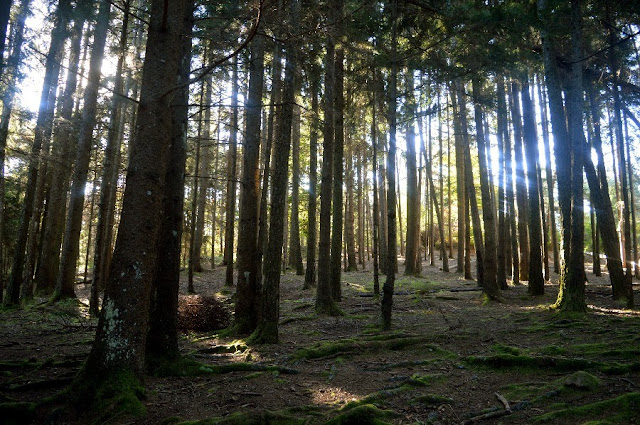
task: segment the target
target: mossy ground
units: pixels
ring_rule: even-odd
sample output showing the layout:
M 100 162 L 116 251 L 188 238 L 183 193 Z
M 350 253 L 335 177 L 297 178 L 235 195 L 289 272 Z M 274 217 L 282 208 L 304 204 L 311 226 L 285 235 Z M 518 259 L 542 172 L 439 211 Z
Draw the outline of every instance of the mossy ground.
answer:
M 454 424 L 486 412 L 501 412 L 504 408 L 496 393 L 508 401 L 513 413 L 500 419 L 504 424 L 558 423 L 628 423 L 636 417 L 640 381 L 640 313 L 624 309 L 606 296 L 608 284 L 591 277 L 587 289 L 588 313 L 562 313 L 548 307 L 556 301 L 557 286 L 546 284 L 544 297 L 529 297 L 526 284 L 503 292 L 505 303 L 485 305 L 475 281 L 465 281 L 462 276 L 423 265 L 423 277 L 397 275 L 392 330 L 383 332 L 379 326 L 380 301 L 374 298 L 370 271 L 343 273 L 343 296 L 338 317 L 316 313 L 313 290 L 303 290 L 302 278 L 286 272 L 281 279 L 280 344 L 256 344 L 233 334 L 233 327 L 215 331 L 185 331 L 180 338 L 182 356 L 174 361 L 151 363 L 143 386 L 119 378 L 99 391 L 104 404 L 94 404 L 90 411 L 104 410 L 108 414 L 80 418 L 32 404 L 57 394 L 75 376 L 90 348 L 96 322 L 85 315 L 85 303 L 44 304 L 38 300 L 24 309 L 0 310 L 0 422 L 6 421 L 2 409 L 17 409 L 38 424 L 51 417 L 74 425 L 99 419 L 110 424 L 307 424 Z M 196 274 L 195 282 L 198 293 L 217 297 L 232 312 L 233 288 L 224 288 L 224 269 Z M 90 288 L 77 287 L 81 297 Z

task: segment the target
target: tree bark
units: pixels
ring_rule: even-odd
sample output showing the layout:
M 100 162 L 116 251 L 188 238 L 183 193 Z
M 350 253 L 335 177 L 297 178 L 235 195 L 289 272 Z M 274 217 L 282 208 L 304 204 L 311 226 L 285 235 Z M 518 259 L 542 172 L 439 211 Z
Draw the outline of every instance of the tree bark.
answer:
M 145 353 L 149 318 L 150 296 L 158 253 L 157 246 L 162 219 L 164 184 L 167 159 L 171 144 L 174 126 L 173 113 L 170 104 L 173 97 L 177 95 L 174 90 L 183 53 L 181 38 L 184 33 L 184 18 L 192 11 L 184 1 L 167 2 L 160 0 L 154 0 L 151 5 L 151 14 L 142 80 L 141 92 L 134 138 L 131 144 L 130 159 L 118 235 L 94 343 L 82 373 L 75 379 L 75 386 L 95 391 L 99 384 L 125 376 L 142 381 L 145 371 Z
M 499 74 L 497 84 L 497 131 L 498 153 L 498 217 L 497 240 L 497 265 L 496 280 L 499 288 L 502 290 L 508 289 L 506 264 L 507 266 L 507 247 L 509 244 L 507 240 L 508 228 L 508 222 L 506 214 L 507 209 L 505 183 L 505 165 L 504 156 L 505 138 L 508 137 L 507 131 L 506 106 L 504 88 L 504 78 Z
M 300 108 L 297 104 L 294 108 L 292 135 L 293 152 L 292 150 L 292 185 L 290 223 L 290 239 L 289 244 L 290 248 L 289 263 L 289 267 L 296 269 L 296 275 L 303 276 L 304 272 L 301 249 L 300 238 L 299 208 L 300 172 L 300 125 L 301 115 Z

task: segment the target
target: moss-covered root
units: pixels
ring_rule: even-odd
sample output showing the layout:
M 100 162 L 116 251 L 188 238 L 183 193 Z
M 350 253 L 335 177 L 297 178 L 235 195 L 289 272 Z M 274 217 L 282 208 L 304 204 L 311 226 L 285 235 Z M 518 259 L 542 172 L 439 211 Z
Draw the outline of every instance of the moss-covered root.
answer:
M 187 357 L 180 357 L 175 360 L 149 364 L 149 372 L 154 375 L 162 377 L 173 376 L 195 376 L 212 375 L 235 372 L 257 372 L 261 371 L 272 372 L 277 372 L 285 374 L 297 374 L 298 370 L 273 365 L 269 365 L 241 362 L 218 365 L 213 365 L 202 363 Z
M 65 401 L 65 407 L 71 407 L 81 416 L 89 412 L 98 416 L 92 419 L 97 423 L 102 423 L 114 417 L 127 416 L 139 417 L 146 415 L 146 408 L 142 401 L 145 397 L 145 390 L 140 380 L 132 371 L 124 369 L 113 371 L 108 374 L 97 376 L 92 375 L 83 369 L 76 379 L 66 391 L 62 397 L 58 397 L 56 402 Z
M 36 407 L 35 403 L 17 402 L 5 402 L 0 404 L 0 417 L 3 424 L 8 425 L 18 425 L 31 423 L 35 415 Z
M 535 418 L 533 422 L 540 423 L 549 422 L 557 420 L 570 421 L 566 423 L 577 423 L 577 418 L 586 419 L 596 419 L 601 417 L 605 417 L 607 423 L 617 424 L 628 423 L 633 419 L 637 419 L 640 411 L 640 392 L 632 392 L 607 400 L 575 407 L 550 412 Z
M 394 412 L 380 409 L 370 404 L 365 404 L 347 410 L 325 423 L 325 425 L 387 425 L 391 423 L 383 420 L 390 417 L 396 416 Z

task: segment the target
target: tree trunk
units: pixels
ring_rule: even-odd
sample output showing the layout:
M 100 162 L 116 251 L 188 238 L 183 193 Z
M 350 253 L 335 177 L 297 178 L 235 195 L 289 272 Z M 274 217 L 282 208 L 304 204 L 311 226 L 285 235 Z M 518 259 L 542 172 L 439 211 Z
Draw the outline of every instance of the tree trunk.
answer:
M 520 90 L 520 84 L 514 81 L 511 85 L 511 92 L 510 101 L 514 138 L 514 155 L 516 183 L 515 181 L 517 212 L 517 229 L 520 261 L 519 265 L 520 279 L 525 281 L 529 281 L 529 241 L 527 223 L 527 186 L 524 167 L 525 162 L 523 156 L 523 130 L 519 96 Z
M 27 183 L 20 217 L 20 221 L 12 266 L 11 276 L 7 289 L 4 303 L 9 305 L 18 303 L 25 265 L 25 252 L 30 224 L 34 206 L 38 178 L 40 154 L 43 146 L 51 135 L 56 94 L 64 44 L 67 34 L 67 27 L 72 7 L 70 0 L 59 0 L 55 14 L 55 21 L 51 35 L 51 41 L 45 65 L 45 73 L 40 103 L 28 169 Z
M 5 176 L 4 171 L 6 146 L 9 132 L 9 125 L 13 108 L 13 102 L 16 91 L 16 85 L 20 79 L 18 69 L 22 53 L 22 47 L 24 39 L 24 29 L 30 2 L 30 0 L 21 0 L 15 19 L 12 25 L 12 35 L 13 43 L 6 67 L 4 66 L 3 57 L 7 24 L 11 2 L 6 0 L 0 7 L 0 75 L 7 85 L 2 94 L 2 114 L 0 120 L 0 304 L 3 300 L 3 295 L 6 247 L 4 245 L 5 213 Z
M 238 281 L 236 293 L 235 314 L 235 331 L 240 334 L 248 334 L 256 329 L 260 312 L 260 303 L 261 283 L 258 279 L 257 260 L 258 248 L 259 190 L 259 158 L 261 135 L 262 97 L 264 82 L 264 40 L 260 37 L 253 40 L 250 51 L 251 59 L 249 66 L 249 90 L 245 108 L 246 112 L 246 127 L 243 154 L 243 171 L 240 201 L 240 214 L 238 238 Z
M 392 33 L 391 46 L 391 68 L 389 77 L 388 96 L 389 149 L 387 157 L 387 179 L 388 183 L 387 208 L 388 221 L 386 279 L 383 286 L 383 295 L 381 303 L 381 323 L 384 330 L 391 329 L 391 323 L 396 266 L 397 262 L 396 199 L 396 149 L 397 113 L 397 76 L 398 72 L 397 53 L 397 19 L 398 15 L 397 6 L 397 0 L 393 0 L 390 5 Z
M 323 159 L 321 173 L 319 230 L 318 261 L 318 278 L 315 308 L 318 313 L 334 315 L 339 314 L 333 298 L 331 282 L 331 202 L 333 170 L 334 142 L 334 131 L 335 75 L 335 41 L 332 33 L 329 33 L 326 41 L 324 110 Z M 338 232 L 342 229 L 338 228 Z
M 406 146 L 407 188 L 407 215 L 406 236 L 405 275 L 415 275 L 420 273 L 420 269 L 419 264 L 421 260 L 419 253 L 420 233 L 420 194 L 418 191 L 417 168 L 414 125 L 415 123 L 415 103 L 413 93 L 414 89 L 413 78 L 413 72 L 409 69 L 406 73 L 407 104 L 405 113 L 406 117 L 406 128 L 405 132 Z
M 591 160 L 590 151 L 587 146 L 584 157 L 584 166 L 591 197 L 595 207 L 598 231 L 602 238 L 603 249 L 605 253 L 610 280 L 614 292 L 618 291 L 623 292 L 626 282 L 620 254 L 620 241 L 616 227 L 616 221 L 610 197 L 602 147 L 600 120 L 600 109 L 592 82 L 587 87 L 587 91 L 593 127 L 593 146 L 598 159 L 598 166 L 596 171 Z
M 374 87 L 372 98 L 372 111 L 371 134 L 372 151 L 373 195 L 373 227 L 372 231 L 373 237 L 372 249 L 373 258 L 374 296 L 378 298 L 380 294 L 379 275 L 379 243 L 380 227 L 378 179 L 377 125 L 376 102 L 376 90 Z
M 312 116 L 310 120 L 309 129 L 310 133 L 309 140 L 310 145 L 309 160 L 309 189 L 307 247 L 307 253 L 304 289 L 308 289 L 316 286 L 316 262 L 317 240 L 317 223 L 316 219 L 317 209 L 317 154 L 318 130 L 319 122 L 318 115 L 319 111 L 318 98 L 319 84 L 315 74 L 316 68 L 310 78 L 311 102 Z
M 225 286 L 233 286 L 233 263 L 236 201 L 237 183 L 237 143 L 238 121 L 238 60 L 236 56 L 233 60 L 232 75 L 231 119 L 228 158 L 227 192 L 226 199 L 226 213 L 224 253 L 224 264 L 226 265 Z
M 553 254 L 554 272 L 559 274 L 560 270 L 560 262 L 557 236 L 555 210 L 554 178 L 551 166 L 551 158 L 549 142 L 549 134 L 548 127 L 546 91 L 542 87 L 543 83 L 539 81 L 538 88 L 538 96 L 541 113 L 542 124 L 541 124 L 545 155 L 545 170 L 547 185 L 547 191 L 548 197 L 551 241 Z
M 180 242 L 182 237 L 185 183 L 185 173 L 187 150 L 189 87 L 185 86 L 177 91 L 171 107 L 171 136 L 164 181 L 164 187 L 162 207 L 163 215 L 158 235 L 157 247 L 158 257 L 155 265 L 151 287 L 149 326 L 146 343 L 146 362 L 161 359 L 172 360 L 179 356 L 177 320 L 178 316 L 178 302 L 180 271 Z M 189 78 L 191 55 L 191 37 L 193 22 L 193 13 L 186 13 L 183 25 L 183 36 L 180 40 L 181 48 L 180 64 L 178 70 L 178 84 L 184 84 Z M 187 0 L 187 12 L 193 9 L 193 0 Z
M 494 203 L 491 194 L 491 189 L 489 183 L 489 179 L 492 175 L 484 172 L 480 172 L 481 197 L 484 227 L 484 236 L 485 240 L 483 262 L 483 276 L 482 285 L 487 296 L 493 300 L 500 300 L 501 296 L 497 281 L 497 258 L 496 229 Z M 480 80 L 474 79 L 472 83 L 476 129 L 479 164 L 480 170 L 487 170 L 490 161 L 487 157 L 486 141 L 483 129 L 483 115 L 480 103 L 481 95 L 482 97 Z
M 569 88 L 566 98 L 566 107 L 568 114 L 568 123 L 571 158 L 570 187 L 570 198 L 571 202 L 570 215 L 570 254 L 566 260 L 566 270 L 560 284 L 556 307 L 564 311 L 586 311 L 585 294 L 584 251 L 584 209 L 583 186 L 583 145 L 584 141 L 582 112 L 583 108 L 582 69 L 582 21 L 580 0 L 571 0 L 571 71 Z
M 292 142 L 293 146 L 292 157 L 292 184 L 291 207 L 290 232 L 290 243 L 289 266 L 296 269 L 296 275 L 303 276 L 304 272 L 301 249 L 300 236 L 299 210 L 300 170 L 300 123 L 301 117 L 300 108 L 297 104 L 294 108 L 294 112 L 292 134 Z
M 333 177 L 332 200 L 333 204 L 331 246 L 330 281 L 332 297 L 335 302 L 340 301 L 342 297 L 341 286 L 341 271 L 342 247 L 343 243 L 342 239 L 343 213 L 344 208 L 343 201 L 343 188 L 344 172 L 343 168 L 344 146 L 344 53 L 342 46 L 336 48 L 335 57 L 335 77 L 334 128 L 335 133 L 333 147 Z M 341 9 L 340 12 L 336 11 L 337 16 L 341 16 Z
M 465 244 L 466 235 L 465 220 L 465 206 L 466 202 L 465 193 L 465 166 L 463 141 L 460 132 L 460 127 L 458 109 L 455 89 L 451 85 L 450 90 L 451 101 L 454 112 L 454 120 L 455 132 L 454 130 L 455 146 L 456 177 L 457 201 L 457 219 L 458 223 L 457 242 L 457 266 L 456 271 L 461 274 L 464 270 Z
M 93 268 L 93 279 L 91 291 L 90 308 L 91 314 L 97 316 L 99 309 L 99 292 L 103 291 L 106 279 L 107 261 L 111 247 L 112 221 L 113 220 L 115 193 L 120 162 L 115 160 L 119 157 L 122 140 L 122 134 L 119 130 L 124 121 L 123 112 L 123 100 L 119 95 L 125 86 L 123 77 L 127 47 L 129 16 L 131 1 L 125 1 L 124 6 L 122 27 L 119 44 L 119 54 L 114 85 L 115 94 L 112 98 L 109 125 L 103 163 L 100 198 L 98 208 L 98 219 L 95 242 Z M 124 95 L 128 90 L 130 79 L 129 74 Z M 45 244 L 43 251 L 47 249 Z M 56 186 L 52 184 L 52 188 Z
M 127 377 L 133 389 L 145 374 L 145 350 L 149 320 L 150 296 L 158 252 L 159 230 L 163 221 L 162 217 L 165 171 L 174 128 L 173 112 L 166 98 L 177 83 L 178 72 L 183 55 L 184 17 L 193 10 L 187 7 L 186 1 L 168 1 L 154 0 L 151 5 L 151 14 L 142 80 L 142 85 L 134 138 L 131 144 L 129 167 L 117 240 L 93 346 L 82 372 L 75 380 L 75 386 L 93 391 L 106 382 Z M 81 394 L 85 397 L 91 394 Z
M 523 112 L 524 134 L 524 141 L 526 157 L 528 188 L 528 209 L 529 251 L 529 273 L 528 292 L 532 295 L 544 295 L 544 283 L 542 257 L 541 249 L 543 248 L 542 231 L 540 212 L 540 200 L 537 170 L 537 163 L 539 157 L 534 105 L 530 95 L 528 81 L 526 78 L 521 88 Z
M 101 75 L 101 70 L 110 18 L 110 3 L 100 3 L 94 30 L 94 38 L 87 84 L 84 93 L 82 119 L 79 134 L 78 148 L 73 175 L 61 257 L 60 268 L 56 282 L 56 297 L 75 297 L 74 281 L 79 250 L 79 242 L 82 225 L 82 215 L 84 204 L 84 195 L 93 142 L 93 132 L 96 122 L 98 93 Z
M 506 202 L 505 179 L 505 165 L 504 156 L 505 137 L 509 137 L 506 131 L 508 124 L 506 118 L 506 106 L 504 88 L 504 78 L 499 74 L 497 84 L 497 131 L 498 153 L 498 218 L 497 241 L 497 267 L 496 278 L 498 286 L 502 291 L 508 289 L 507 278 L 506 260 L 508 243 L 507 238 L 507 229 L 508 223 L 506 213 L 507 206 Z
M 345 242 L 347 254 L 346 258 L 347 262 L 346 271 L 357 271 L 357 264 L 355 244 L 355 220 L 353 204 L 354 204 L 354 186 L 353 153 L 350 149 L 345 158 L 346 170 L 345 176 L 346 178 L 346 202 L 345 225 Z
M 290 40 L 285 48 L 286 61 L 284 83 L 282 115 L 274 146 L 275 167 L 273 177 L 271 195 L 271 207 L 268 248 L 265 254 L 264 273 L 264 286 L 262 294 L 262 312 L 259 324 L 252 337 L 254 341 L 261 343 L 277 343 L 278 339 L 280 268 L 283 243 L 283 229 L 286 207 L 286 200 L 289 156 L 296 87 L 297 58 L 296 46 Z M 298 4 L 297 0 L 293 0 L 290 6 L 292 10 L 291 14 L 292 22 L 296 21 Z

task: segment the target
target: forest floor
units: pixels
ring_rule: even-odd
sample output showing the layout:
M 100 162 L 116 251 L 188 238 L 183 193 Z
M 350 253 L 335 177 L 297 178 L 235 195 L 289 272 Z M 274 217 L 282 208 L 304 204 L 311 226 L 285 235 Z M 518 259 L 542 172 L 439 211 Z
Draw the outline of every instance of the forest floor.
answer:
M 221 336 L 220 332 L 184 331 L 180 341 L 182 353 L 204 364 L 196 370 L 175 371 L 178 376 L 149 376 L 146 381 L 146 416 L 108 418 L 100 423 L 118 424 L 201 423 L 322 424 L 326 423 L 361 424 L 559 423 L 574 424 L 591 423 L 640 424 L 640 309 L 626 310 L 611 300 L 607 274 L 597 278 L 590 274 L 586 292 L 589 312 L 583 315 L 564 315 L 549 309 L 557 297 L 558 284 L 547 283 L 544 297 L 529 296 L 525 285 L 504 290 L 505 303 L 485 303 L 476 283 L 423 264 L 422 277 L 397 276 L 393 310 L 393 330 L 383 333 L 379 328 L 379 303 L 372 294 L 373 278 L 370 270 L 343 273 L 342 317 L 317 316 L 314 311 L 314 291 L 302 290 L 303 277 L 287 272 L 281 279 L 280 345 L 249 345 L 242 339 Z M 72 380 L 90 349 L 97 322 L 88 318 L 85 305 L 64 304 L 56 306 L 36 305 L 20 310 L 0 311 L 0 402 L 38 401 L 56 393 Z M 199 294 L 214 296 L 232 312 L 232 292 L 223 288 L 224 268 L 197 274 L 194 287 Z M 78 294 L 84 304 L 90 287 L 78 286 Z M 36 414 L 33 423 L 43 423 L 44 417 Z M 636 287 L 636 306 L 640 302 Z M 197 297 L 187 302 L 197 304 Z

